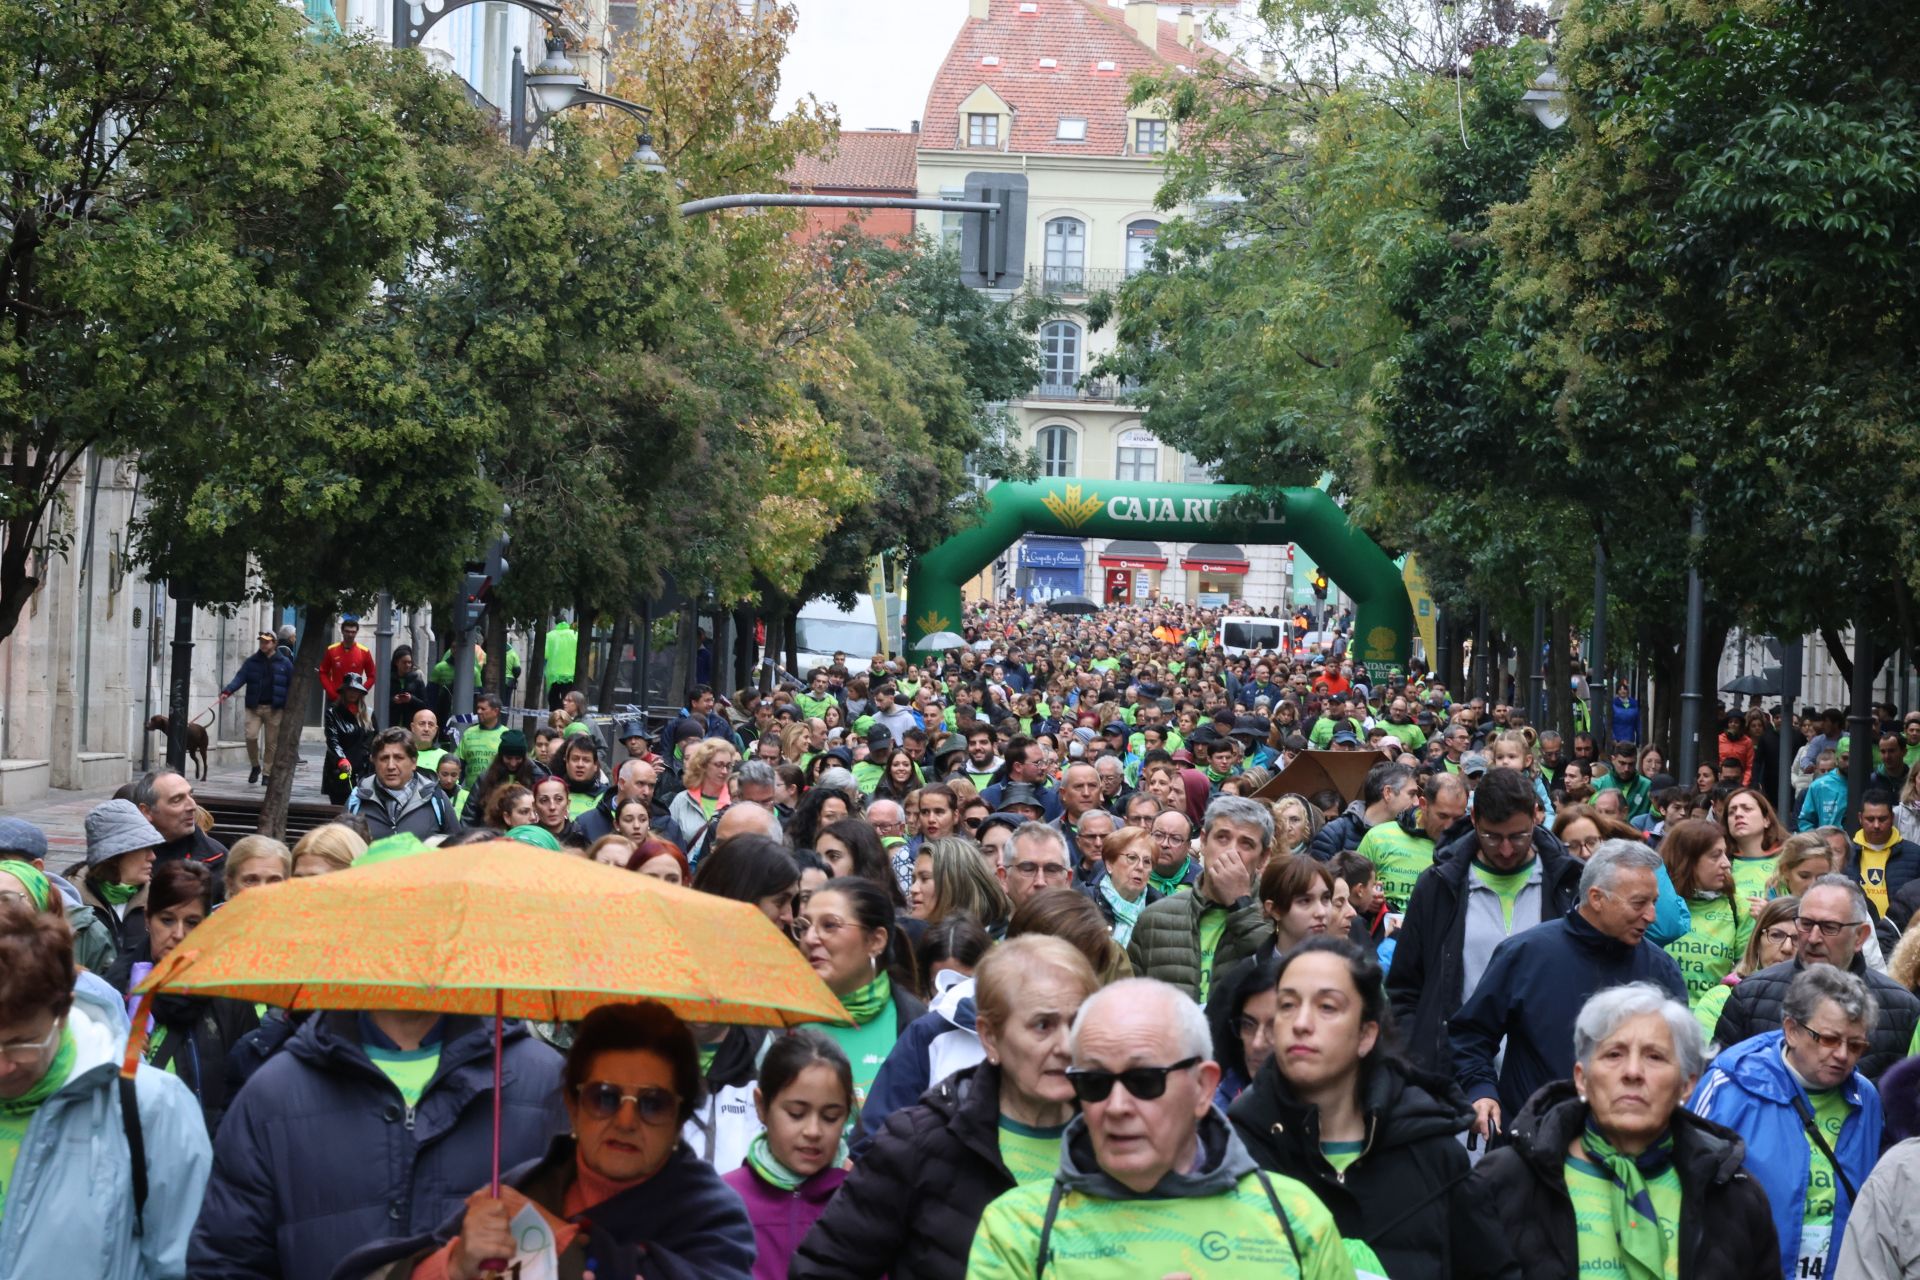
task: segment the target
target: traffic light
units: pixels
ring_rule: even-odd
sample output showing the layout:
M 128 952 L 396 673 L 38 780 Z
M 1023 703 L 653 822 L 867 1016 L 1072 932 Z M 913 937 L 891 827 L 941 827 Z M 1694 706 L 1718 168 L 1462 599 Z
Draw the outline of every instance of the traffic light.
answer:
M 509 566 L 508 555 L 510 544 L 510 537 L 503 532 L 489 547 L 486 555 L 485 572 L 488 579 L 487 594 L 489 598 L 493 590 L 504 580 Z
M 470 563 L 463 577 L 463 584 L 456 603 L 455 620 L 455 630 L 463 633 L 475 629 L 479 626 L 485 611 L 490 582 L 488 575 Z
M 990 289 L 1013 288 L 1019 284 L 1024 273 L 1028 184 L 1025 175 L 999 172 L 972 172 L 965 177 L 964 199 L 998 204 L 998 214 L 962 213 L 962 231 L 960 248 L 962 281 L 971 288 Z
M 1329 585 L 1325 575 L 1315 569 L 1311 578 L 1311 588 L 1316 599 L 1324 602 L 1327 598 Z

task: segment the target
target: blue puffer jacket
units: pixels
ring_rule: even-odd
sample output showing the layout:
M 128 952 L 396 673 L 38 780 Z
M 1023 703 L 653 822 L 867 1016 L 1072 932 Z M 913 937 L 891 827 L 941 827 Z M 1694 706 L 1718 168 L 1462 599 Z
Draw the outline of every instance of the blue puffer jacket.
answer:
M 1744 1041 L 1722 1052 L 1698 1082 L 1687 1109 L 1739 1133 L 1747 1145 L 1746 1168 L 1764 1187 L 1779 1237 L 1783 1275 L 1795 1276 L 1812 1151 L 1793 1099 L 1807 1097 L 1782 1058 L 1783 1031 L 1775 1030 Z M 1878 1157 L 1882 1132 L 1882 1107 L 1875 1087 L 1856 1071 L 1841 1087 L 1854 1110 L 1842 1127 L 1834 1152 L 1856 1189 L 1865 1182 Z M 1836 1177 L 1834 1226 L 1824 1274 L 1832 1276 L 1852 1204 L 1843 1180 Z
M 23 1139 L 0 1223 L 0 1280 L 46 1280 L 50 1277 L 87 1277 L 91 1280 L 176 1280 L 187 1275 L 187 1248 L 212 1160 L 199 1104 L 180 1079 L 142 1064 L 134 1080 L 149 1171 L 143 1236 L 134 1237 L 131 1161 L 121 1115 L 117 1076 L 128 1028 L 123 1000 L 98 976 L 80 973 L 69 1021 L 77 1053 L 68 1083 L 37 1109 Z
M 242 663 L 236 675 L 223 689 L 223 693 L 230 694 L 245 686 L 244 705 L 251 709 L 264 703 L 275 710 L 285 708 L 293 668 L 292 659 L 283 651 L 277 649 L 272 656 L 252 652 Z
M 440 1065 L 416 1108 L 407 1109 L 398 1090 L 364 1053 L 354 1014 L 332 1013 L 312 1016 L 239 1092 L 222 1123 L 204 1205 L 188 1256 L 194 1280 L 326 1280 L 347 1253 L 370 1240 L 430 1232 L 462 1208 L 465 1198 L 491 1177 L 492 1027 L 484 1019 L 448 1018 Z M 515 1022 L 507 1027 L 503 1070 L 501 1160 L 507 1167 L 541 1156 L 554 1134 L 566 1132 L 558 1054 Z

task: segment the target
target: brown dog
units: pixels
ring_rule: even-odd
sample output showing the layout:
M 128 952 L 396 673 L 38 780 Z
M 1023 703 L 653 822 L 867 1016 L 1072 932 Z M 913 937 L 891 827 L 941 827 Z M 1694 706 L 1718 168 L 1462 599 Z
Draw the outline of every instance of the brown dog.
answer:
M 197 779 L 203 781 L 207 778 L 209 741 L 207 728 L 197 724 L 189 723 L 185 730 L 188 757 L 195 762 Z M 170 724 L 167 716 L 155 714 L 146 725 L 148 732 L 157 732 L 170 737 Z

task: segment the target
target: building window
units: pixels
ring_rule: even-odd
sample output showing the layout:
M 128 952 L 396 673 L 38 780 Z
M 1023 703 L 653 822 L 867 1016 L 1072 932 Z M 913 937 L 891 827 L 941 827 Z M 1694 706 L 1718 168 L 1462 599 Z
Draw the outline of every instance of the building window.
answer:
M 994 113 L 969 113 L 968 118 L 968 145 L 972 147 L 997 147 L 999 143 L 999 115 Z
M 1126 230 L 1126 275 L 1131 277 L 1147 269 L 1150 265 L 1152 251 L 1161 225 L 1155 220 L 1140 220 L 1129 224 Z
M 1087 121 L 1083 118 L 1063 118 L 1058 121 L 1056 139 L 1066 141 L 1085 141 L 1087 136 Z
M 1077 445 L 1075 434 L 1071 428 L 1057 425 L 1044 428 L 1038 433 L 1037 443 L 1041 461 L 1041 471 L 1044 476 L 1052 477 L 1073 476 L 1076 471 L 1076 459 Z
M 1072 388 L 1078 380 L 1081 331 L 1078 325 L 1071 322 L 1055 321 L 1044 325 L 1041 332 L 1043 386 L 1049 388 Z
M 1157 471 L 1159 443 L 1145 430 L 1135 429 L 1121 433 L 1116 442 L 1116 480 L 1153 482 L 1158 480 Z
M 1168 123 L 1163 120 L 1140 119 L 1135 121 L 1134 150 L 1140 154 L 1164 153 L 1167 149 L 1168 135 Z
M 1078 289 L 1084 287 L 1086 233 L 1084 224 L 1075 218 L 1050 219 L 1046 225 L 1044 269 L 1046 286 L 1053 288 Z
M 940 241 L 942 249 L 960 250 L 964 224 L 964 214 L 957 212 L 941 212 Z M 966 198 L 966 188 L 944 186 L 939 189 L 939 197 L 944 200 L 961 200 Z

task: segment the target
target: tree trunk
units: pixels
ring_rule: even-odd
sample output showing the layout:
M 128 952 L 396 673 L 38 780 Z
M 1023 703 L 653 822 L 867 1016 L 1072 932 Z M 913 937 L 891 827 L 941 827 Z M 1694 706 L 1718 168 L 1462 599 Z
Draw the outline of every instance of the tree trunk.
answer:
M 1550 610 L 1548 700 L 1550 723 L 1561 732 L 1570 758 L 1573 732 L 1571 680 L 1571 663 L 1569 649 L 1570 612 L 1565 601 L 1555 601 Z
M 785 664 L 789 672 L 794 672 L 798 666 L 797 649 L 797 625 L 799 606 L 795 604 L 787 612 L 784 631 Z
M 594 627 L 594 616 L 590 611 L 588 603 L 583 597 L 576 597 L 574 605 L 576 643 L 574 685 L 584 693 L 589 684 L 592 663 Z
M 1853 674 L 1853 661 L 1837 628 L 1830 625 L 1823 625 L 1817 630 L 1839 673 L 1846 682 L 1851 685 Z
M 598 692 L 598 705 L 603 711 L 614 704 L 618 673 L 631 630 L 632 616 L 630 610 L 622 608 L 616 612 L 611 631 L 609 658 L 601 675 Z
M 678 706 L 684 699 L 687 691 L 694 684 L 695 661 L 694 656 L 698 638 L 698 616 L 696 603 L 690 599 L 684 599 L 676 615 L 676 639 L 670 686 L 666 693 L 668 705 Z
M 305 610 L 304 629 L 296 649 L 285 708 L 276 727 L 273 755 L 276 765 L 264 795 L 256 832 L 282 840 L 285 836 L 287 811 L 304 724 L 301 709 L 307 704 L 317 680 L 317 670 L 327 648 L 335 614 L 331 606 L 314 606 Z M 322 769 L 334 767 L 332 760 L 321 760 Z

